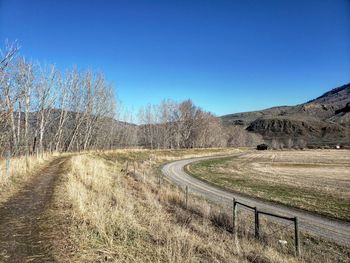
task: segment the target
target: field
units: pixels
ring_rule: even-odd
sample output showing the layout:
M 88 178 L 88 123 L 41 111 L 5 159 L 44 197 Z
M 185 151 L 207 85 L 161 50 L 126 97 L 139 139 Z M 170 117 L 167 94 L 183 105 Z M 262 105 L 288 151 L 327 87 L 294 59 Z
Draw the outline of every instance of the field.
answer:
M 13 196 L 7 196 L 0 207 L 0 235 L 0 262 L 5 261 L 10 257 L 17 262 L 27 262 L 35 260 L 39 262 L 66 262 L 268 262 L 346 262 L 349 256 L 347 247 L 306 235 L 302 234 L 302 254 L 300 258 L 294 257 L 293 229 L 262 220 L 262 241 L 254 240 L 253 217 L 249 215 L 239 217 L 236 238 L 232 235 L 232 210 L 209 203 L 199 197 L 190 195 L 188 205 L 186 205 L 183 191 L 161 179 L 159 167 L 166 162 L 179 159 L 210 155 L 238 153 L 243 151 L 238 149 L 192 149 L 188 150 L 127 150 L 88 152 L 77 154 L 49 156 L 46 160 L 40 160 L 40 166 L 27 176 L 25 181 L 17 180 Z M 21 179 L 22 167 L 14 168 L 12 176 L 16 179 L 16 168 Z M 282 238 L 288 241 L 287 245 L 281 246 L 278 241 Z M 37 161 L 33 158 L 33 166 Z M 13 182 L 8 180 L 7 186 Z
M 257 242 L 253 237 L 251 216 L 240 217 L 238 235 L 238 239 L 234 239 L 232 235 L 231 211 L 214 206 L 195 196 L 191 197 L 187 209 L 185 206 L 184 193 L 163 180 L 159 181 L 159 167 L 165 162 L 183 158 L 215 154 L 227 154 L 241 152 L 236 149 L 193 149 L 174 151 L 169 150 L 159 151 L 137 150 L 101 152 L 72 157 L 70 161 L 70 169 L 57 189 L 54 200 L 54 210 L 48 215 L 56 221 L 60 218 L 64 223 L 57 222 L 57 237 L 66 231 L 71 240 L 59 241 L 53 245 L 57 259 L 67 254 L 72 262 L 84 262 L 88 260 L 114 262 L 312 262 L 346 262 L 348 255 L 347 248 L 333 243 L 307 236 L 303 236 L 303 256 L 296 259 L 293 255 L 292 229 L 287 230 L 263 221 L 263 228 L 279 235 L 264 235 L 264 242 Z M 288 240 L 288 246 L 282 248 L 277 241 L 282 237 Z M 66 226 L 65 218 L 70 218 L 68 232 Z M 71 247 L 71 253 L 67 253 L 67 247 Z
M 348 221 L 350 221 L 350 151 L 344 150 L 309 150 L 305 151 L 274 151 L 252 152 L 248 154 L 233 158 L 225 158 L 203 161 L 192 164 L 186 167 L 187 171 L 193 176 L 229 190 L 235 191 L 259 198 L 319 213 L 328 216 Z

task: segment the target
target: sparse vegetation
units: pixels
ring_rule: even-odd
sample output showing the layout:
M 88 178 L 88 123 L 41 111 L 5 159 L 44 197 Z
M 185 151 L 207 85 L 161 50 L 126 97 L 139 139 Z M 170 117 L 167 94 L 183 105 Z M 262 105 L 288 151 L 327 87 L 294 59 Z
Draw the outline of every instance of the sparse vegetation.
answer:
M 347 104 L 349 101 L 350 85 L 349 83 L 325 93 L 321 96 L 313 100 L 294 106 L 280 106 L 269 108 L 259 111 L 243 112 L 221 116 L 223 123 L 229 126 L 239 126 L 249 131 L 263 136 L 264 139 L 269 142 L 270 146 L 275 149 L 286 148 L 305 148 L 305 146 L 318 148 L 323 147 L 334 147 L 339 144 L 344 147 L 348 147 L 350 143 L 349 138 L 349 114 L 347 110 Z
M 53 156 L 45 154 L 41 156 L 29 156 L 11 157 L 9 164 L 9 174 L 7 174 L 6 159 L 2 158 L 0 161 L 0 204 L 5 201 L 20 189 L 22 188 L 26 181 L 32 178 L 41 167 L 49 161 Z
M 214 206 L 195 196 L 191 196 L 187 209 L 185 209 L 183 192 L 163 181 L 159 186 L 156 168 L 164 161 L 198 154 L 207 155 L 211 150 L 169 151 L 122 150 L 103 153 L 94 153 L 72 157 L 70 170 L 56 191 L 54 205 L 57 209 L 52 212 L 52 217 L 60 218 L 71 218 L 69 230 L 66 236 L 70 236 L 68 253 L 61 241 L 54 245 L 54 253 L 58 259 L 64 256 L 75 262 L 95 261 L 118 262 L 298 262 L 313 262 L 321 260 L 325 262 L 347 262 L 346 248 L 330 243 L 326 243 L 307 237 L 303 237 L 303 257 L 298 259 L 293 256 L 293 245 L 282 247 L 278 244 L 278 238 L 284 238 L 292 245 L 290 230 L 263 221 L 264 234 L 262 243 L 253 239 L 252 218 L 248 215 L 239 215 L 239 223 L 240 227 L 236 242 L 233 236 L 230 209 Z M 325 251 L 321 253 L 313 253 L 317 250 Z M 129 162 L 128 172 L 126 168 L 126 162 Z M 131 163 L 136 160 L 135 168 Z M 213 151 L 220 154 L 220 150 Z
M 192 164 L 187 167 L 187 171 L 196 177 L 227 189 L 251 195 L 260 198 L 296 207 L 345 220 L 350 221 L 350 196 L 348 190 L 350 186 L 350 152 L 347 150 L 315 150 L 313 151 L 278 151 L 258 152 L 234 158 L 230 157 L 203 161 Z
M 300 101 L 309 85 L 318 85 L 321 92 L 326 84 L 347 80 L 349 52 L 349 0 L 336 5 L 331 1 L 317 5 L 306 1 L 147 1 L 78 1 L 0 1 L 1 36 L 10 38 L 20 36 L 27 46 L 23 50 L 17 41 L 1 39 L 6 45 L 0 47 L 0 262 L 161 262 L 314 263 L 350 263 L 350 82 L 304 103 Z M 282 103 L 300 103 L 294 106 L 281 106 L 220 116 L 234 110 L 253 110 L 270 105 L 280 98 Z M 309 93 L 316 92 L 316 86 Z

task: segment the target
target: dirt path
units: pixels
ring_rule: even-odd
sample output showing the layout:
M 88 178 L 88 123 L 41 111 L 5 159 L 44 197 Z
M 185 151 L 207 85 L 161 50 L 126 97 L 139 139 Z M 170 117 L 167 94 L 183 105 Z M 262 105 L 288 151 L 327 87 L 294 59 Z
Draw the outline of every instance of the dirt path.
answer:
M 0 208 L 0 262 L 52 262 L 53 260 L 49 251 L 49 247 L 50 233 L 45 232 L 41 227 L 44 219 L 44 213 L 51 201 L 57 177 L 64 171 L 65 163 L 68 157 L 60 157 L 55 159 L 45 166 L 20 192 L 5 203 Z
M 189 191 L 201 195 L 207 199 L 225 206 L 232 207 L 232 198 L 251 206 L 256 207 L 260 210 L 268 212 L 275 213 L 286 216 L 291 217 L 297 216 L 299 219 L 300 228 L 305 231 L 311 234 L 341 243 L 343 244 L 350 245 L 350 223 L 328 218 L 320 215 L 289 207 L 264 201 L 236 193 L 225 191 L 217 187 L 210 185 L 187 174 L 184 170 L 184 166 L 196 161 L 218 158 L 223 158 L 222 157 L 204 157 L 181 160 L 169 163 L 163 166 L 162 173 L 172 182 L 182 187 L 189 186 Z M 231 156 L 240 156 L 245 154 L 243 153 Z

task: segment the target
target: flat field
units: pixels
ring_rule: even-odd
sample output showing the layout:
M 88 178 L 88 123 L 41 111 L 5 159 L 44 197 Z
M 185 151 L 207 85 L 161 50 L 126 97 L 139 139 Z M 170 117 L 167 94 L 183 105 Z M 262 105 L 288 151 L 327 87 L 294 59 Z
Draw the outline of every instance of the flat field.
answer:
M 271 151 L 253 152 L 237 157 L 231 157 L 197 162 L 186 167 L 188 173 L 196 177 L 226 189 L 250 195 L 259 198 L 303 209 L 343 220 L 350 221 L 350 151 L 346 150 L 315 150 L 297 151 Z

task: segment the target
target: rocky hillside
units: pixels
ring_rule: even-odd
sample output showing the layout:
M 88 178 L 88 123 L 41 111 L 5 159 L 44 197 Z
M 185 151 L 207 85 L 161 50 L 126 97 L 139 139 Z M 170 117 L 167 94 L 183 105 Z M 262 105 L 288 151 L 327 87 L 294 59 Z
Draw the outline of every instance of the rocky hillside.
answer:
M 285 106 L 269 108 L 261 111 L 247 112 L 226 115 L 221 117 L 225 125 L 239 125 L 245 128 L 249 131 L 263 135 L 266 140 L 279 139 L 279 140 L 292 139 L 304 139 L 311 144 L 343 144 L 350 145 L 350 83 L 325 93 L 321 96 L 315 99 L 299 105 L 293 106 Z

